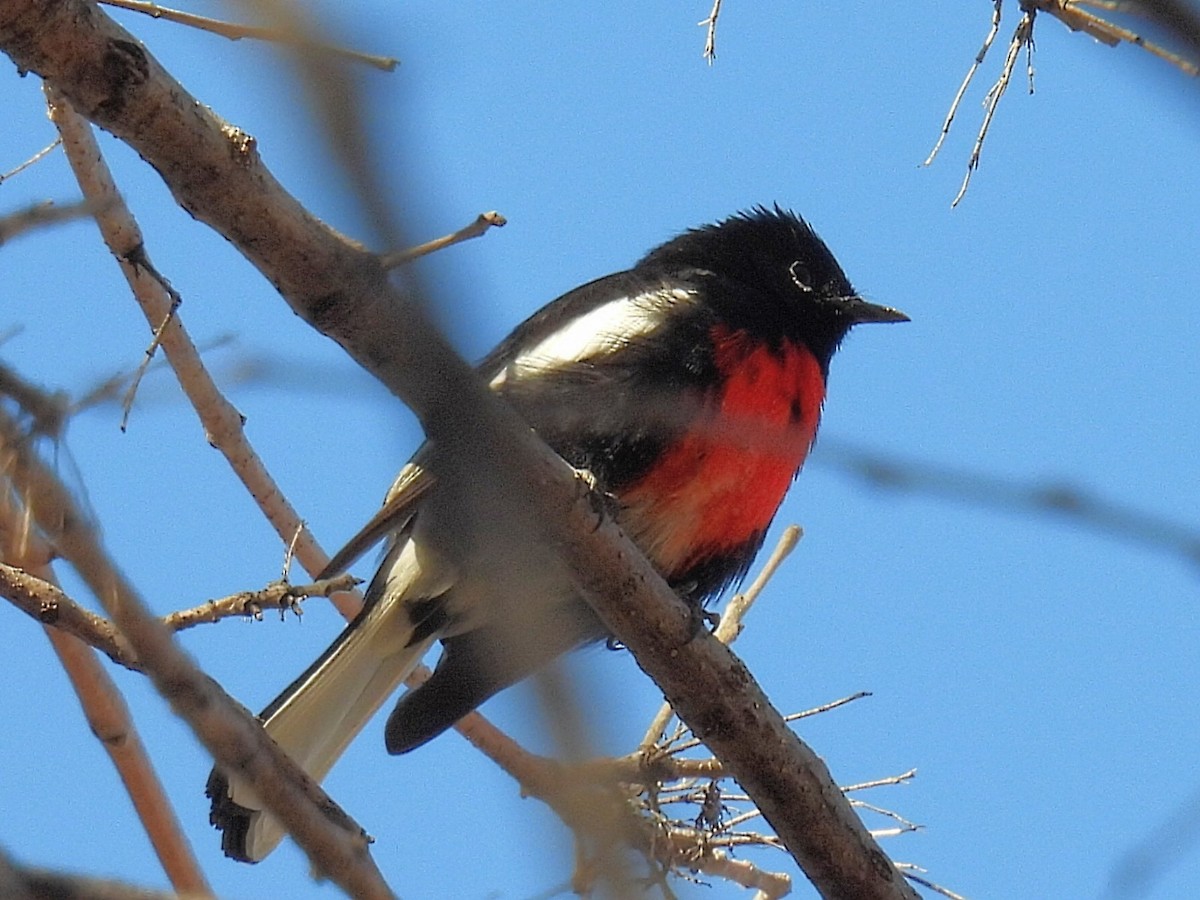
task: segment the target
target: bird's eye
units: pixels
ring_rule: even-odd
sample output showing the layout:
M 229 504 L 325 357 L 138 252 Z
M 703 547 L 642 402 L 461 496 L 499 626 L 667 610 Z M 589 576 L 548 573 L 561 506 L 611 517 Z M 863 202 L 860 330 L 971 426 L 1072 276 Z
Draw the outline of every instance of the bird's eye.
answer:
M 812 292 L 814 289 L 812 276 L 807 266 L 801 261 L 797 260 L 790 265 L 789 269 L 789 273 L 794 284 L 804 292 Z

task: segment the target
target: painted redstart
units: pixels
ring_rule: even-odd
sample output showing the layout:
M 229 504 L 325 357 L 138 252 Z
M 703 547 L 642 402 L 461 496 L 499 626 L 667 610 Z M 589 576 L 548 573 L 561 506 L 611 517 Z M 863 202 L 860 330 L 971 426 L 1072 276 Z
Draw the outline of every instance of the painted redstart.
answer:
M 698 609 L 745 574 L 816 435 L 831 357 L 851 327 L 859 323 L 907 321 L 907 315 L 858 297 L 829 249 L 802 219 L 777 207 L 757 209 L 684 233 L 647 254 L 633 268 L 587 283 L 550 303 L 519 326 L 478 366 L 478 374 L 520 413 L 546 443 L 610 497 L 618 521 L 674 590 Z M 441 484 L 434 474 L 437 448 L 427 441 L 394 482 L 382 511 L 334 559 L 324 575 L 341 571 L 379 540 L 387 539 L 384 561 L 368 588 L 363 610 L 324 654 L 261 714 L 267 731 L 314 779 L 323 779 L 347 745 L 438 640 L 444 648 L 432 678 L 402 696 L 387 721 L 387 752 L 405 753 L 438 735 L 491 696 L 569 649 L 607 637 L 599 620 L 573 589 L 550 547 L 540 557 L 523 550 L 516 574 L 499 566 L 507 523 L 464 524 L 454 513 L 472 487 Z M 212 823 L 222 830 L 225 854 L 250 863 L 264 858 L 284 836 L 250 785 L 214 770 L 208 784 Z

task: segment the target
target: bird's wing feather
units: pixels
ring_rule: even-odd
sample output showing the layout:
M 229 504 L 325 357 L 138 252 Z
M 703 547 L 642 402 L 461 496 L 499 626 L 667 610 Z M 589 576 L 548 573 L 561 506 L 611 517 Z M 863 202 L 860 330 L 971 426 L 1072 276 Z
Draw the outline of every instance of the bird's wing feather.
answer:
M 403 531 L 416 511 L 416 504 L 435 482 L 433 475 L 425 468 L 414 461 L 404 467 L 393 484 L 382 507 L 332 558 L 319 575 L 319 579 L 329 578 L 344 571 L 373 546 L 388 535 Z

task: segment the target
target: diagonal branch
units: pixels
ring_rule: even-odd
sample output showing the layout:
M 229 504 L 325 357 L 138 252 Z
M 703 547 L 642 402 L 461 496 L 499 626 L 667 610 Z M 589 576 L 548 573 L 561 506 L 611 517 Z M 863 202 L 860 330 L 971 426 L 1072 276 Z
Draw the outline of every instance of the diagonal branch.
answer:
M 209 898 L 213 896 L 148 754 L 120 690 L 87 644 L 72 634 L 44 624 L 44 630 L 75 692 L 90 729 L 109 756 L 168 879 L 179 893 Z M 0 557 L 33 568 L 38 578 L 1 563 L 0 570 L 16 572 L 57 592 L 49 562 L 52 555 L 36 533 L 30 533 L 25 511 L 5 483 L 0 489 Z M 0 895 L 10 895 L 0 883 Z
M 161 346 L 185 393 L 197 413 L 209 442 L 222 454 L 285 544 L 294 543 L 296 556 L 307 571 L 314 575 L 325 567 L 329 559 L 246 438 L 243 417 L 217 387 L 180 318 L 174 314 L 180 299 L 151 265 L 140 228 L 123 201 L 89 125 L 62 97 L 50 89 L 46 90 L 51 118 L 61 133 L 66 154 L 86 199 L 97 206 L 95 217 L 106 244 L 117 259 L 135 297 L 155 336 L 150 351 Z M 350 593 L 334 594 L 332 601 L 346 619 L 354 618 L 362 602 Z
M 133 648 L 159 692 L 188 723 L 220 765 L 251 779 L 264 802 L 286 826 L 323 874 L 355 896 L 391 899 L 392 895 L 368 855 L 363 831 L 266 735 L 256 721 L 196 667 L 171 638 L 170 634 L 147 610 L 137 592 L 112 563 L 61 482 L 34 454 L 11 418 L 0 409 L 0 447 L 4 451 L 5 473 L 44 535 L 60 556 L 70 563 L 100 601 Z

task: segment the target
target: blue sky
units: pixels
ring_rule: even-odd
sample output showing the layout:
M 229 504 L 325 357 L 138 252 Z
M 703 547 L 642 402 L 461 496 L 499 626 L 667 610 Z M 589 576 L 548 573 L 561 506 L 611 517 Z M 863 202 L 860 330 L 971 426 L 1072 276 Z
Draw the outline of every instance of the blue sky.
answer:
M 1200 383 L 1197 228 L 1199 108 L 1195 83 L 1131 48 L 1106 49 L 1044 17 L 1037 25 L 1036 95 L 1025 95 L 1023 65 L 1002 105 L 966 201 L 950 210 L 1003 48 L 994 48 L 935 166 L 920 168 L 989 22 L 991 3 L 941 1 L 832 10 L 810 4 L 726 3 L 714 67 L 701 60 L 707 4 L 354 5 L 337 26 L 345 42 L 404 60 L 395 74 L 366 73 L 374 147 L 409 233 L 422 240 L 460 227 L 485 208 L 503 211 L 509 226 L 421 264 L 442 320 L 466 356 L 478 357 L 531 311 L 578 283 L 623 267 L 677 231 L 758 203 L 778 202 L 811 219 L 864 295 L 909 312 L 912 324 L 856 331 L 834 362 L 821 442 L 776 521 L 803 524 L 807 537 L 756 608 L 738 649 L 779 708 L 794 712 L 863 689 L 873 697 L 799 727 L 843 784 L 919 769 L 915 782 L 866 797 L 927 827 L 884 844 L 894 858 L 923 865 L 932 878 L 969 897 L 1100 897 L 1127 853 L 1196 801 L 1198 569 L 1172 554 L 1043 517 L 867 488 L 834 465 L 837 442 L 1033 483 L 1072 483 L 1119 503 L 1200 529 Z M 372 514 L 393 474 L 420 440 L 412 418 L 325 339 L 309 330 L 227 244 L 176 208 L 155 173 L 112 137 L 100 141 L 146 234 L 149 254 L 184 296 L 183 319 L 199 342 L 235 338 L 209 356 L 268 466 L 329 550 Z M 161 613 L 277 578 L 283 552 L 163 372 L 148 378 L 126 435 L 112 406 L 77 418 L 58 457 L 61 472 L 85 490 L 110 550 Z M 560 825 L 454 734 L 402 759 L 385 756 L 379 720 L 354 745 L 326 787 L 376 837 L 375 860 L 401 895 L 522 898 L 542 895 L 568 880 L 571 846 Z M 18 612 L 0 606 L 6 645 L 0 738 L 0 843 L 20 860 L 165 885 L 121 789 L 38 629 Z M 82 393 L 103 375 L 136 365 L 148 340 L 145 325 L 90 223 L 74 223 L 0 247 L 0 331 L 22 326 L 0 349 L 5 361 L 48 387 Z M 200 100 L 257 138 L 266 164 L 317 214 L 354 236 L 366 234 L 290 74 L 269 50 L 122 14 L 122 19 Z M 209 763 L 202 749 L 138 675 L 115 672 L 212 885 L 225 897 L 332 897 L 290 844 L 257 868 L 224 861 L 201 794 Z M 187 633 L 184 646 L 245 705 L 260 708 L 334 637 L 340 620 L 318 600 L 301 621 L 226 622 Z M 658 705 L 656 692 L 625 655 L 590 649 L 573 657 L 605 753 L 630 750 Z M 0 169 L 13 166 L 51 140 L 36 81 L 7 69 L 0 99 Z M 1185 826 L 1161 843 L 1165 871 L 1140 896 L 1189 898 L 1200 871 L 1200 844 Z M 60 157 L 0 186 L 0 212 L 76 194 Z M 512 690 L 484 711 L 536 750 L 548 746 L 528 697 Z M 684 897 L 740 897 L 739 890 L 678 885 Z M 266 367 L 266 376 L 241 384 L 234 374 L 246 359 Z M 762 855 L 763 865 L 796 872 L 783 855 Z M 1011 3 L 1000 40 L 1016 25 Z

